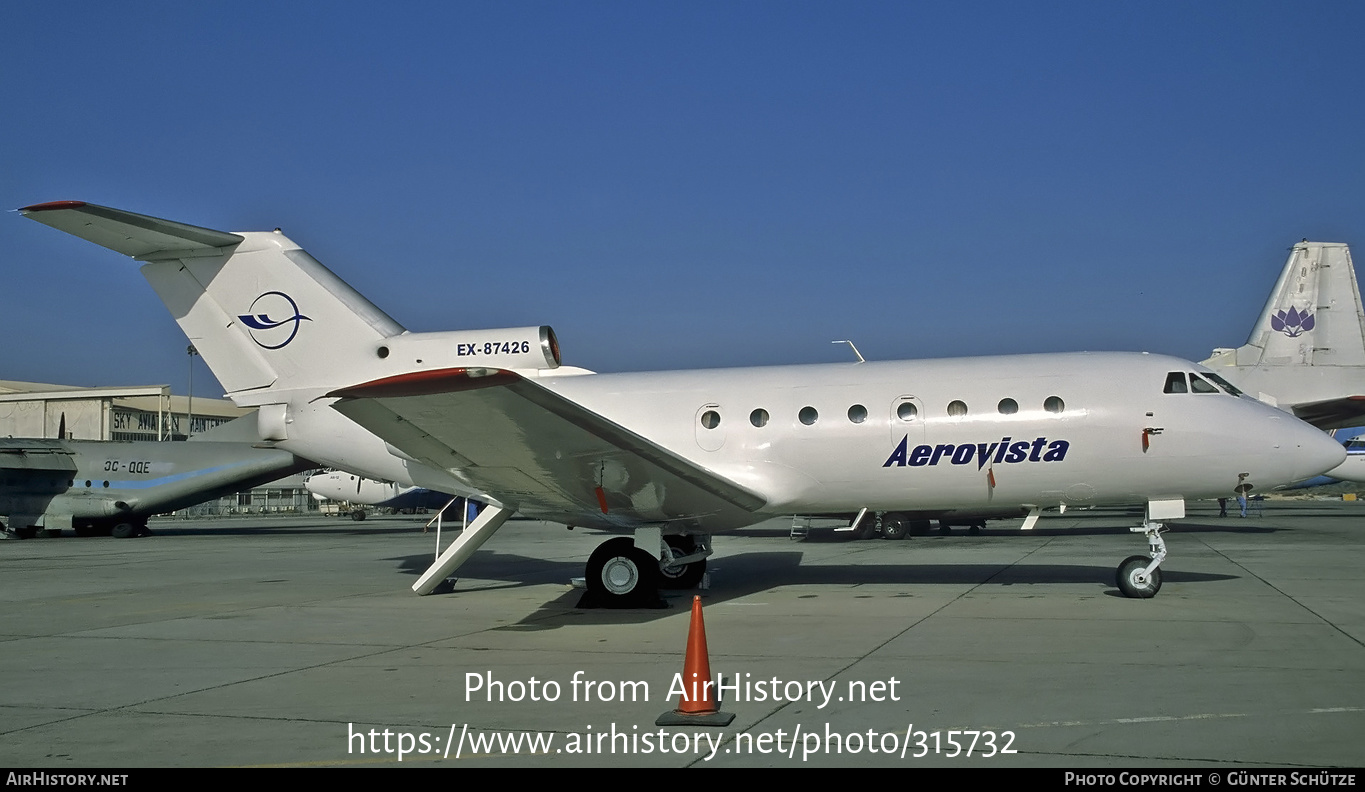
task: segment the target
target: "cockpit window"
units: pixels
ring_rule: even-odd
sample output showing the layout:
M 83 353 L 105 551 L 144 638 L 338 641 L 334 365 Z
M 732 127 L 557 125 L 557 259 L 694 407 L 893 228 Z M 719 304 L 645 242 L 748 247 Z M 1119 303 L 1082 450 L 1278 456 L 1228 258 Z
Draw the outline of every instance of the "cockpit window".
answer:
M 1238 389 L 1225 379 L 1218 375 L 1210 372 L 1204 372 L 1202 376 L 1215 383 L 1231 396 L 1240 396 L 1244 393 Z
M 1219 393 L 1218 389 L 1212 384 L 1206 381 L 1197 374 L 1191 372 L 1189 376 L 1191 389 L 1193 393 Z
M 1163 392 L 1167 394 L 1180 393 L 1187 393 L 1187 388 L 1184 372 L 1170 372 L 1167 377 Z
M 1348 451 L 1360 451 L 1365 450 L 1365 438 L 1357 437 L 1346 442 L 1345 447 Z

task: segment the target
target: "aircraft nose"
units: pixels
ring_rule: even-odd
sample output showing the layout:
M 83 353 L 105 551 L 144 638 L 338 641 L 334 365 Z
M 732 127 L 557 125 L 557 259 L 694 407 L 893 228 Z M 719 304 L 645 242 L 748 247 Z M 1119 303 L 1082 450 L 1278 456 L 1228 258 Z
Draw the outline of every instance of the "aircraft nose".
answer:
M 1295 450 L 1294 459 L 1294 468 L 1297 479 L 1307 479 L 1322 474 L 1340 465 L 1346 459 L 1346 452 L 1343 446 L 1324 432 L 1303 422 L 1295 420 L 1291 425 L 1291 430 L 1287 439 Z

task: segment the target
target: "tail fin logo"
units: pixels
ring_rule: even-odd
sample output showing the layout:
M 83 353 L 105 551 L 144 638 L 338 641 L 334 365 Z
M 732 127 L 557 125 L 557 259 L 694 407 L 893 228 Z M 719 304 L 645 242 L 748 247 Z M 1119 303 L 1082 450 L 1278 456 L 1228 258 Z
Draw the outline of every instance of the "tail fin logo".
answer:
M 301 321 L 312 321 L 310 318 L 301 314 L 296 302 L 285 293 L 277 291 L 262 293 L 252 304 L 248 314 L 238 316 L 255 342 L 263 348 L 272 350 L 282 348 L 292 342 L 298 333 Z M 285 316 L 285 318 L 271 319 L 272 314 L 277 317 Z
M 1287 310 L 1281 310 L 1272 315 L 1270 320 L 1272 328 L 1276 331 L 1284 333 L 1287 337 L 1295 338 L 1313 329 L 1315 325 L 1314 317 L 1308 311 L 1306 307 L 1301 313 L 1292 306 Z

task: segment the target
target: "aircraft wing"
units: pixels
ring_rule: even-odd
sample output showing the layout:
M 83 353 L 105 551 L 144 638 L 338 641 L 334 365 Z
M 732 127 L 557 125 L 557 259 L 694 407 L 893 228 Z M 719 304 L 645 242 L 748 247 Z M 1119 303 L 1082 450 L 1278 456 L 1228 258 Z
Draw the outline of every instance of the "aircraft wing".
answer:
M 715 528 L 752 522 L 751 514 L 765 504 L 764 498 L 509 370 L 452 368 L 397 376 L 347 388 L 328 394 L 340 398 L 333 407 L 412 458 L 437 467 L 456 470 L 474 486 L 507 505 L 532 514 L 561 515 L 576 525 L 632 526 L 645 522 L 681 522 L 700 527 Z
M 1292 413 L 1300 419 L 1323 430 L 1359 426 L 1365 418 L 1365 395 L 1353 395 L 1320 401 L 1300 403 L 1292 406 Z

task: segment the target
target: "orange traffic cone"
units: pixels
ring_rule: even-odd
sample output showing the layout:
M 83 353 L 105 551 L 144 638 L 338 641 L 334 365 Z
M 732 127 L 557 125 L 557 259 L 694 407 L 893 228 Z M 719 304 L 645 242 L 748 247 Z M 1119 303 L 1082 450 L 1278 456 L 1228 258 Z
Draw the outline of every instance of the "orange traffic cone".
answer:
M 700 596 L 694 596 L 683 671 L 681 678 L 682 691 L 677 708 L 661 714 L 655 724 L 660 726 L 687 725 L 727 726 L 736 715 L 719 711 L 709 666 L 709 658 Z

